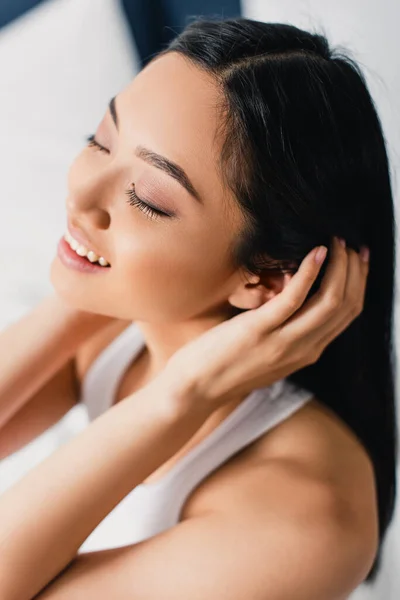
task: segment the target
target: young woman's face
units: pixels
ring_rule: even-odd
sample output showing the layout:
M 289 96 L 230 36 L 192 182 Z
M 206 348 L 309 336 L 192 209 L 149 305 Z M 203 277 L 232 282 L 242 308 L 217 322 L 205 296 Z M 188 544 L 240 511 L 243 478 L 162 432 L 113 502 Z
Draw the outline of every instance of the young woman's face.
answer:
M 65 266 L 57 255 L 52 262 L 50 277 L 56 291 L 77 308 L 130 320 L 161 321 L 183 321 L 202 314 L 223 312 L 232 308 L 227 300 L 243 275 L 233 268 L 230 249 L 243 223 L 243 215 L 223 185 L 217 170 L 220 148 L 217 138 L 219 93 L 213 80 L 201 70 L 191 65 L 175 52 L 157 59 L 143 69 L 115 99 L 115 117 L 109 107 L 95 133 L 95 140 L 104 150 L 92 145 L 85 147 L 72 164 L 68 178 L 67 216 L 69 223 L 82 233 L 111 265 L 94 274 L 81 272 Z M 141 200 L 167 215 L 151 214 L 151 209 L 130 204 L 129 190 L 133 190 Z

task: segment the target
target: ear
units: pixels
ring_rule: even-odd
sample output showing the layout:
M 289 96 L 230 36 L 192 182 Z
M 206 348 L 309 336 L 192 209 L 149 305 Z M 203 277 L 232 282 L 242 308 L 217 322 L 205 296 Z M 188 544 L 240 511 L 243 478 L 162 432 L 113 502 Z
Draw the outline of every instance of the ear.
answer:
M 259 307 L 270 300 L 282 291 L 294 274 L 284 274 L 277 271 L 273 272 L 269 271 L 258 275 L 251 274 L 246 276 L 238 285 L 228 298 L 228 300 L 232 306 L 243 309 L 254 309 Z

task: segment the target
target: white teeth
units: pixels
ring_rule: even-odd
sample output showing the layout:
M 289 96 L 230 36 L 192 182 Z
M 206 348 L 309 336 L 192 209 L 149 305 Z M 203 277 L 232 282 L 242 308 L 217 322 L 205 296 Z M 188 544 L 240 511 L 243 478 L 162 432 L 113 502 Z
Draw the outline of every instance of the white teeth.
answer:
M 106 266 L 110 263 L 103 257 L 99 256 L 93 251 L 88 249 L 84 246 L 76 241 L 67 231 L 64 235 L 64 239 L 68 242 L 70 246 L 78 255 L 82 257 L 86 256 L 89 261 L 93 263 L 97 261 L 102 266 Z
M 75 250 L 78 255 L 84 257 L 82 256 L 86 256 L 88 252 L 88 250 L 85 246 L 81 245 L 80 244 L 76 250 Z
M 94 262 L 98 260 L 99 258 L 97 254 L 90 250 L 87 255 L 87 258 L 91 261 L 89 262 Z

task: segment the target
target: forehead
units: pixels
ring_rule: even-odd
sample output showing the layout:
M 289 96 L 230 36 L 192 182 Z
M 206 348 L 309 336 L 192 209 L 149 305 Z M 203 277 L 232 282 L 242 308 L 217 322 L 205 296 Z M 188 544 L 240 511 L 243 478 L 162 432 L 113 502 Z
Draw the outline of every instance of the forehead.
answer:
M 125 136 L 132 146 L 140 144 L 164 155 L 181 166 L 204 197 L 217 196 L 223 193 L 222 182 L 218 173 L 218 164 L 221 144 L 217 137 L 217 132 L 221 117 L 218 113 L 218 103 L 222 99 L 216 84 L 210 75 L 190 63 L 177 53 L 171 52 L 150 62 L 117 96 L 117 108 L 120 124 L 120 134 Z

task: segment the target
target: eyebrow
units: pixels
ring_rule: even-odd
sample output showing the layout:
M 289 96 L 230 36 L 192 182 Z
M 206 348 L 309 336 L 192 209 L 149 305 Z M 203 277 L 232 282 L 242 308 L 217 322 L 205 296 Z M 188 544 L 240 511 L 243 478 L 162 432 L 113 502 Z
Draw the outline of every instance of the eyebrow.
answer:
M 145 161 L 149 164 L 163 171 L 180 183 L 195 200 L 201 204 L 204 204 L 203 199 L 194 186 L 185 172 L 182 167 L 163 156 L 143 146 L 140 145 L 135 148 L 135 155 Z M 109 108 L 111 116 L 118 131 L 119 123 L 115 102 L 116 98 L 114 96 L 109 103 Z

